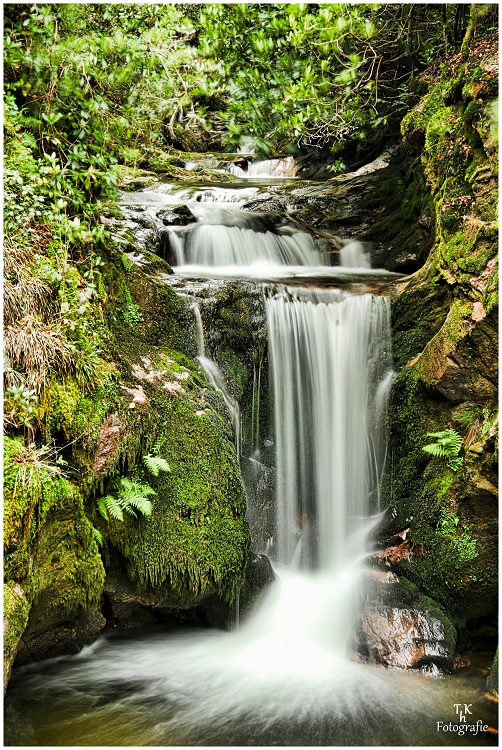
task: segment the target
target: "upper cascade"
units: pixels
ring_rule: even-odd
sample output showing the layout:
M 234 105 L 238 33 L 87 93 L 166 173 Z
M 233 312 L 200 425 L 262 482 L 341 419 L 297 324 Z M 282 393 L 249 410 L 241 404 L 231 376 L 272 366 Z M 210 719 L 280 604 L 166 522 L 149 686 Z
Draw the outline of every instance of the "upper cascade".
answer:
M 295 177 L 299 168 L 293 156 L 289 156 L 269 160 L 257 161 L 249 163 L 244 158 L 235 163 L 230 164 L 225 170 L 230 174 L 240 177 L 248 178 L 259 177 L 277 177 L 282 178 Z

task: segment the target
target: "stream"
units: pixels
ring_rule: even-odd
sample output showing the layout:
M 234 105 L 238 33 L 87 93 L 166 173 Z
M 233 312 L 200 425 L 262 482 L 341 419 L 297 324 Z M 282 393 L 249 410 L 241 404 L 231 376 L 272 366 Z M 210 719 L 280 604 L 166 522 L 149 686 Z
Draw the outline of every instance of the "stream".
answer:
M 77 655 L 51 659 L 14 669 L 7 697 L 5 717 L 6 745 L 85 746 L 444 746 L 496 745 L 496 704 L 485 699 L 483 668 L 472 667 L 447 676 L 434 669 L 392 670 L 375 663 L 364 663 L 354 650 L 354 637 L 369 541 L 387 508 L 381 506 L 381 483 L 388 464 L 386 418 L 392 374 L 389 286 L 400 276 L 372 266 L 367 248 L 351 238 L 314 237 L 294 223 L 294 203 L 289 216 L 246 210 L 244 204 L 294 177 L 273 175 L 285 165 L 255 166 L 247 174 L 233 167 L 233 182 L 216 185 L 160 184 L 153 189 L 124 194 L 122 205 L 128 223 L 140 214 L 161 225 L 159 209 L 184 203 L 197 219 L 185 227 L 169 227 L 166 255 L 182 290 L 184 280 L 249 279 L 262 287 L 266 318 L 274 431 L 275 487 L 274 532 L 260 539 L 257 508 L 248 509 L 255 551 L 270 556 L 277 578 L 250 616 L 232 631 L 162 628 L 141 633 L 109 633 Z M 233 422 L 238 455 L 242 444 L 238 409 L 215 363 L 207 356 L 199 307 L 190 290 L 200 363 L 214 387 L 222 392 Z M 252 456 L 239 456 L 262 466 L 259 445 Z

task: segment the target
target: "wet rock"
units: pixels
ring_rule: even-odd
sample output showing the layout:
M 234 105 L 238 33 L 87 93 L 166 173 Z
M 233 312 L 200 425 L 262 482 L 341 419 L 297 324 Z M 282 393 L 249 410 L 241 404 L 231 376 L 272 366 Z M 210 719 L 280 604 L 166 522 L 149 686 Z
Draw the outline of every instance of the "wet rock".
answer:
M 33 747 L 38 745 L 36 734 L 32 724 L 28 719 L 25 711 L 11 700 L 6 702 L 4 712 L 3 722 L 4 726 L 5 736 L 9 738 L 9 746 L 20 747 Z
M 215 596 L 209 597 L 202 603 L 200 609 L 208 625 L 224 629 L 231 629 L 239 624 L 253 609 L 266 592 L 275 579 L 275 575 L 268 557 L 262 554 L 251 553 L 247 564 L 244 582 L 239 592 L 238 598 L 231 607 L 220 598 Z
M 177 610 L 166 605 L 161 596 L 152 592 L 139 592 L 127 579 L 121 577 L 117 578 L 107 578 L 103 594 L 104 598 L 103 611 L 108 627 L 123 629 L 142 629 L 163 624 L 177 623 L 180 619 L 176 615 Z
M 408 580 L 387 569 L 376 568 L 367 571 L 363 581 L 363 600 L 356 628 L 355 649 L 363 660 L 382 664 L 388 667 L 407 669 L 421 669 L 429 665 L 440 670 L 452 671 L 456 642 L 456 630 L 446 614 L 436 602 L 421 595 L 418 588 Z
M 490 670 L 490 673 L 486 681 L 486 686 L 489 692 L 498 695 L 498 648 Z
M 49 657 L 78 653 L 83 647 L 92 643 L 99 637 L 106 624 L 106 620 L 99 611 L 91 611 L 82 614 L 75 619 L 55 624 L 48 629 L 33 630 L 28 627 L 19 644 L 16 664 L 21 664 Z
M 165 226 L 185 226 L 195 222 L 196 218 L 190 209 L 185 205 L 174 205 L 157 211 L 156 216 Z
M 235 626 L 240 619 L 253 609 L 257 602 L 276 578 L 269 560 L 266 556 L 251 553 L 247 566 L 244 583 L 234 604 L 230 605 L 218 595 L 214 594 L 201 598 L 199 602 L 189 607 L 176 606 L 169 598 L 151 591 L 138 592 L 137 588 L 121 575 L 107 578 L 105 585 L 103 611 L 108 627 L 124 629 L 142 629 L 159 625 L 189 623 L 227 630 Z
M 360 651 L 367 654 L 367 660 L 376 662 L 389 667 L 396 667 L 404 669 L 418 668 L 431 664 L 441 668 L 451 670 L 453 663 L 453 655 L 455 643 L 442 622 L 430 613 L 425 613 L 418 610 L 383 607 L 374 607 L 365 611 L 361 617 L 358 634 Z
M 271 584 L 276 580 L 276 577 L 269 559 L 266 555 L 260 554 L 250 553 L 250 557 L 248 562 L 244 584 L 240 594 L 240 604 L 241 614 L 244 615 L 253 609 L 266 592 Z

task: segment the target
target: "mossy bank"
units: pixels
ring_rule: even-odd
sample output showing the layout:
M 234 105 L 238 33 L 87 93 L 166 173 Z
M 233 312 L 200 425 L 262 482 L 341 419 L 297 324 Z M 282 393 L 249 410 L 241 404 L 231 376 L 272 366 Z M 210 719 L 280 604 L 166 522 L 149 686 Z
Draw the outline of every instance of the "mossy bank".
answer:
M 401 292 L 393 307 L 394 355 L 398 370 L 394 388 L 392 420 L 394 467 L 389 494 L 398 511 L 392 530 L 409 528 L 410 551 L 397 565 L 398 571 L 418 584 L 423 591 L 441 603 L 465 635 L 464 644 L 489 649 L 493 647 L 497 592 L 497 313 L 497 38 L 485 36 L 472 45 L 469 52 L 447 61 L 421 80 L 427 93 L 402 121 L 403 140 L 416 149 L 435 209 L 435 243 L 424 266 L 403 283 Z M 451 469 L 445 457 L 433 458 L 422 449 L 433 440 L 427 433 L 453 429 L 462 437 L 459 466 Z
M 230 421 L 223 402 L 206 380 L 200 365 L 180 350 L 193 336 L 193 320 L 186 301 L 157 277 L 171 269 L 159 259 L 147 270 L 131 263 L 116 244 L 112 243 L 101 255 L 105 260 L 93 277 L 99 290 L 92 301 L 100 342 L 91 381 L 84 388 L 76 373 L 53 370 L 38 393 L 23 436 L 5 438 L 6 512 L 6 679 L 17 653 L 19 661 L 80 649 L 87 642 L 91 642 L 107 623 L 101 611 L 106 575 L 128 582 L 137 593 L 155 595 L 164 607 L 161 621 L 217 596 L 228 607 L 244 580 L 250 539 L 245 514 L 245 501 Z M 110 496 L 120 500 L 123 479 L 151 504 L 150 516 L 125 506 L 121 522 L 113 512 L 98 513 L 99 500 Z M 149 469 L 148 456 L 163 460 L 168 468 L 156 475 Z

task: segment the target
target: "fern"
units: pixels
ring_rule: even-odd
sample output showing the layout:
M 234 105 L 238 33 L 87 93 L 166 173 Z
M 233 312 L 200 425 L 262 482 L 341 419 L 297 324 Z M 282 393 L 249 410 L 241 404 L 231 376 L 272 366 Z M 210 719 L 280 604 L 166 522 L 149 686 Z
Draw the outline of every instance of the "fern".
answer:
M 119 499 L 112 495 L 108 495 L 97 500 L 97 508 L 101 515 L 108 521 L 110 517 L 114 518 L 116 520 L 123 521 L 123 516 L 122 505 Z
M 137 480 L 132 480 L 122 476 L 119 483 L 119 487 L 117 496 L 117 500 L 123 510 L 133 516 L 137 517 L 136 511 L 143 515 L 150 516 L 152 511 L 152 503 L 146 498 L 150 495 L 156 495 L 155 490 L 147 484 L 143 484 Z
M 143 461 L 152 475 L 156 477 L 158 476 L 160 472 L 170 472 L 170 466 L 166 460 L 157 455 L 153 455 L 149 453 L 143 456 Z M 155 445 L 154 450 L 155 452 Z
M 92 533 L 93 537 L 98 545 L 99 546 L 103 546 L 103 537 L 100 531 L 93 526 L 92 529 Z
M 436 438 L 436 442 L 427 445 L 422 448 L 423 451 L 430 454 L 435 457 L 445 458 L 447 465 L 455 471 L 459 470 L 463 464 L 463 459 L 458 455 L 462 447 L 463 441 L 462 437 L 454 430 L 450 428 L 443 431 L 427 433 L 428 436 Z

